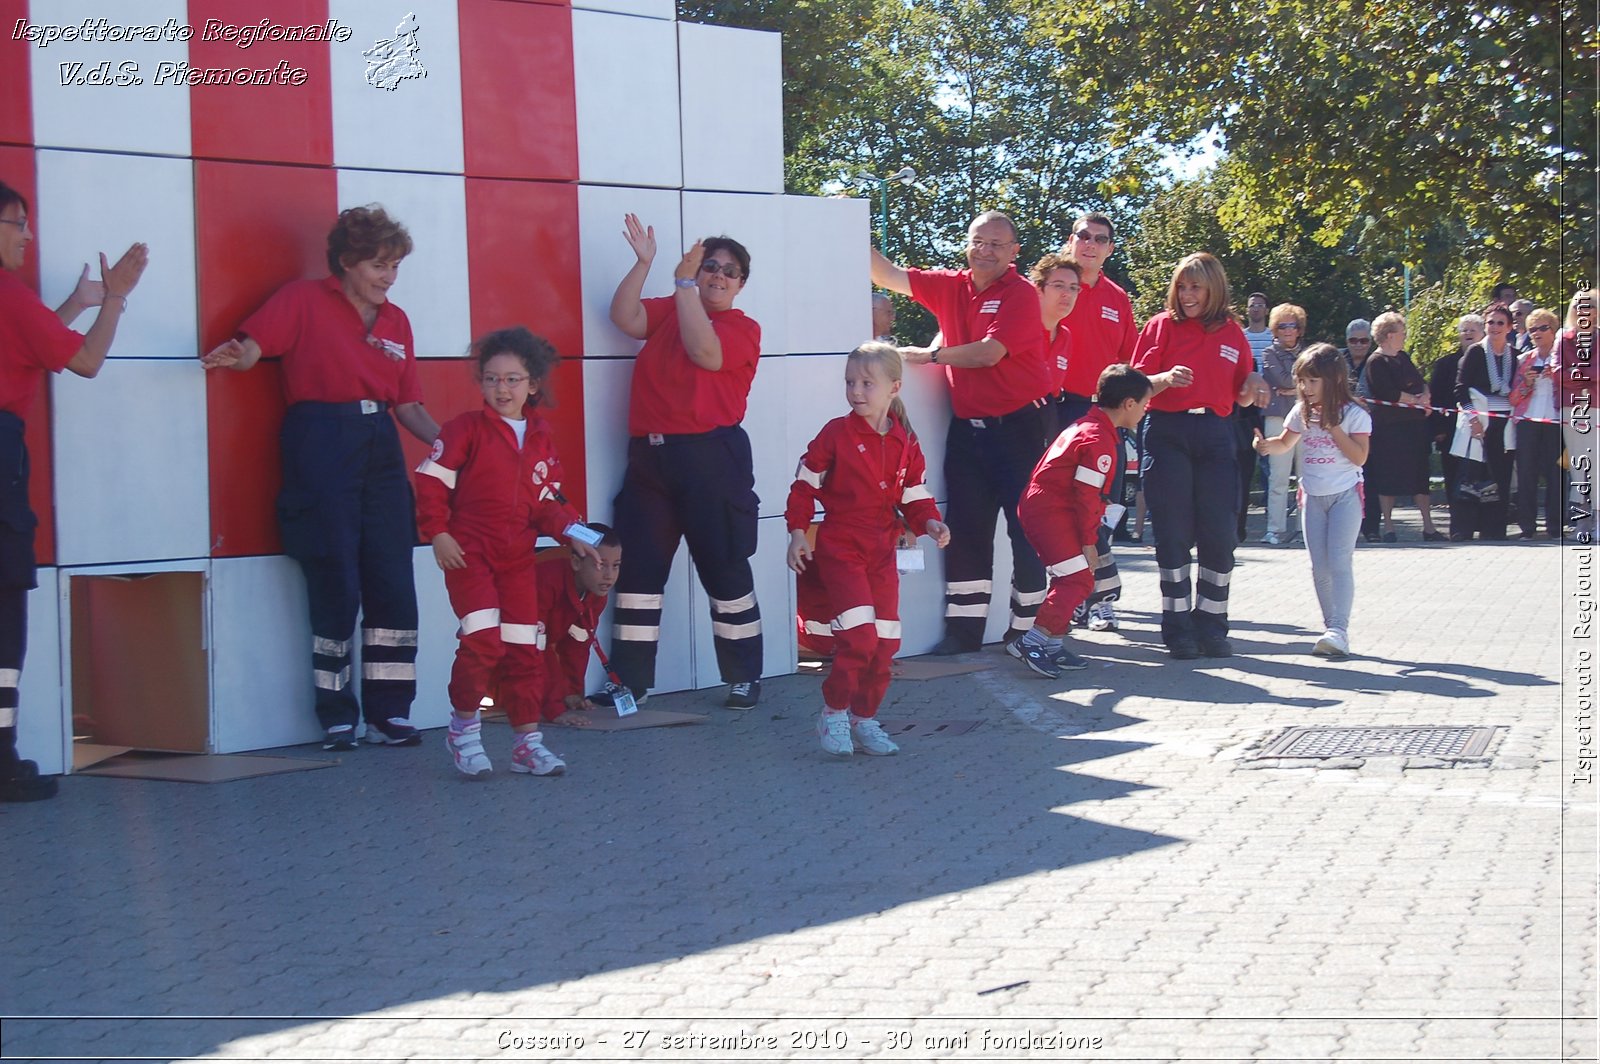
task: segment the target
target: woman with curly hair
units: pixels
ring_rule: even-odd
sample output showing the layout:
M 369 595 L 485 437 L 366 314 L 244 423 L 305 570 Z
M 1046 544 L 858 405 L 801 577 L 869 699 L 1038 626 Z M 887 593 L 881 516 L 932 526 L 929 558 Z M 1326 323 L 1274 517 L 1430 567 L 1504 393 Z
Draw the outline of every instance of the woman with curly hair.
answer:
M 311 625 L 315 709 L 325 733 L 324 750 L 347 751 L 356 748 L 356 726 L 364 714 L 369 742 L 417 746 L 421 736 L 408 720 L 415 687 L 418 615 L 411 556 L 417 540 L 412 493 L 394 421 L 425 443 L 433 444 L 439 427 L 422 405 L 413 335 L 407 315 L 386 297 L 413 245 L 407 230 L 376 204 L 343 210 L 328 237 L 326 279 L 291 281 L 244 321 L 235 336 L 201 357 L 206 369 L 250 370 L 262 356 L 280 358 L 287 411 L 279 438 L 284 476 L 277 507 L 284 550 L 305 573 Z M 361 699 L 358 705 L 352 680 L 352 652 L 358 611 L 363 621 Z

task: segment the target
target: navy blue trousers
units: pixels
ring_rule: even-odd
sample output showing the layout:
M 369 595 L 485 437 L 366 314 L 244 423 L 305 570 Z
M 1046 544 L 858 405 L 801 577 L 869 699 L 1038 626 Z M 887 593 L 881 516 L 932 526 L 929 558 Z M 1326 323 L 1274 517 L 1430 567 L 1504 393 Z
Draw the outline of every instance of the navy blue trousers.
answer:
M 1044 567 L 1025 535 L 1016 508 L 1036 464 L 1054 438 L 1056 422 L 1054 403 L 1043 406 L 1030 405 L 1002 417 L 982 419 L 982 425 L 952 417 L 947 434 L 944 468 L 948 497 L 947 522 L 952 538 L 945 552 L 945 632 L 973 649 L 981 646 L 992 592 L 993 550 L 997 518 L 1004 513 L 1013 556 L 1010 630 L 1029 631 L 1049 586 Z
M 614 525 L 622 544 L 622 570 L 615 589 L 611 661 L 618 678 L 637 693 L 655 685 L 663 595 L 680 541 L 685 541 L 710 603 L 713 641 L 722 679 L 730 684 L 761 679 L 764 644 L 750 561 L 757 547 L 759 501 L 754 489 L 753 462 L 749 438 L 740 425 L 693 435 L 630 439 L 624 483 L 614 502 Z
M 311 627 L 315 710 L 324 729 L 357 723 L 363 714 L 368 722 L 408 718 L 415 695 L 418 610 L 411 562 L 417 541 L 414 500 L 395 424 L 388 412 L 362 413 L 358 404 L 300 403 L 289 407 L 280 436 L 284 481 L 277 508 L 285 553 L 298 562 L 305 574 Z M 359 706 L 352 671 L 357 613 L 362 619 L 363 647 Z
M 1236 546 L 1239 481 L 1235 431 L 1232 420 L 1209 413 L 1197 414 L 1153 412 L 1148 425 L 1143 473 L 1147 504 L 1153 524 L 1162 603 L 1163 641 L 1206 639 L 1224 636 L 1228 633 L 1228 598 Z M 1192 567 L 1198 561 L 1198 581 Z

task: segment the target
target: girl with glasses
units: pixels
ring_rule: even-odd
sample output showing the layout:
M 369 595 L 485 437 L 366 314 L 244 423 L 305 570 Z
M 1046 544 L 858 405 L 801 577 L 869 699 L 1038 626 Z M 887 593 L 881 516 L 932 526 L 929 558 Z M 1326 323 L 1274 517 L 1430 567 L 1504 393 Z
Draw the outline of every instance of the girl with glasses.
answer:
M 540 617 L 535 548 L 539 536 L 564 537 L 580 519 L 562 493 L 562 471 L 549 426 L 537 412 L 558 357 L 550 343 L 519 326 L 487 334 L 472 346 L 485 405 L 451 419 L 441 429 L 430 456 L 417 469 L 417 509 L 419 530 L 430 543 L 459 623 L 459 641 L 448 689 L 453 711 L 446 741 L 458 772 L 472 779 L 489 775 L 492 766 L 482 747 L 479 707 L 494 680 L 495 705 L 505 711 L 516 736 L 511 755 L 511 771 L 540 776 L 561 775 L 566 764 L 543 745 L 540 724 L 546 689 L 546 633 Z M 572 538 L 573 552 L 599 562 L 598 551 L 583 540 Z

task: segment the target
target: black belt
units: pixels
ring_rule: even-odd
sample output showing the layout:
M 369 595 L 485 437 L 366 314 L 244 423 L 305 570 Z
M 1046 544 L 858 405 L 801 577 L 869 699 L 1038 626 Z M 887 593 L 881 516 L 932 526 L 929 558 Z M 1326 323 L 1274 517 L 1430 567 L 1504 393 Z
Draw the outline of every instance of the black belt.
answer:
M 670 434 L 652 433 L 631 437 L 631 441 L 643 442 L 651 446 L 661 446 L 671 443 L 689 442 L 709 439 L 728 434 L 741 428 L 738 424 L 730 426 L 723 426 L 702 433 L 682 434 Z
M 989 417 L 965 419 L 975 428 L 997 427 L 1008 419 L 1014 419 L 1033 410 L 1045 408 L 1052 402 L 1051 397 L 1042 397 L 1006 414 Z
M 331 415 L 342 415 L 365 416 L 386 413 L 390 406 L 387 402 L 371 400 L 360 400 L 356 401 L 338 403 L 311 401 L 301 401 L 292 405 L 291 409 L 304 409 L 308 412 L 323 413 Z

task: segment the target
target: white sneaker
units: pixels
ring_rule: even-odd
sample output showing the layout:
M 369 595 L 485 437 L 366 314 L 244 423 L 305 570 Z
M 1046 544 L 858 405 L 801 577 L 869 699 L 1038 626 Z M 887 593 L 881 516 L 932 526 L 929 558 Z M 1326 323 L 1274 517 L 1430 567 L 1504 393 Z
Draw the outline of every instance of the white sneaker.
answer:
M 459 772 L 470 778 L 479 779 L 488 777 L 492 771 L 492 766 L 484 750 L 481 740 L 481 722 L 476 719 L 458 730 L 453 727 L 447 728 L 447 744 L 452 754 L 455 766 Z
M 850 757 L 853 753 L 849 715 L 847 711 L 834 711 L 825 709 L 819 716 L 816 730 L 823 750 L 827 754 L 839 757 Z
M 1331 658 L 1343 658 L 1349 655 L 1348 639 L 1345 633 L 1338 629 L 1328 629 L 1316 643 L 1312 650 L 1313 655 Z
M 850 734 L 856 748 L 867 754 L 875 756 L 889 756 L 899 753 L 899 748 L 886 734 L 876 719 L 856 717 L 852 713 L 850 721 Z
M 511 769 L 513 772 L 544 776 L 558 776 L 563 774 L 566 766 L 564 761 L 544 746 L 541 732 L 530 732 L 520 735 L 514 747 Z
M 1109 600 L 1104 600 L 1091 607 L 1088 628 L 1092 631 L 1109 631 L 1118 629 L 1118 625 L 1113 602 Z

